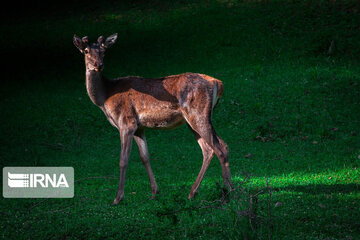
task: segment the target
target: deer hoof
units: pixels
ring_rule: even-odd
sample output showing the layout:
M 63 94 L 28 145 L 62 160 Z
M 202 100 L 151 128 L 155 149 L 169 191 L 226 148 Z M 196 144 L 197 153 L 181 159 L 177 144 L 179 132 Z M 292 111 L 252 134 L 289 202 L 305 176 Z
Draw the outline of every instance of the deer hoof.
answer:
M 188 195 L 188 199 L 191 200 L 193 200 L 196 194 L 196 193 L 189 192 L 191 193 Z
M 122 199 L 117 199 L 115 198 L 112 204 L 113 205 L 115 205 L 119 204 Z

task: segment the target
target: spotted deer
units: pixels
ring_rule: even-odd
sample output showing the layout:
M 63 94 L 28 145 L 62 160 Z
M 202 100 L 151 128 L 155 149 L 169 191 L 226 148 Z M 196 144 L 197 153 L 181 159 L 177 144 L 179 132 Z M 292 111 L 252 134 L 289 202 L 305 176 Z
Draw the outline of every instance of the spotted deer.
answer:
M 153 199 L 159 192 L 150 164 L 147 144 L 144 132 L 146 128 L 165 129 L 170 129 L 180 126 L 186 122 L 195 136 L 203 154 L 203 161 L 201 169 L 191 189 L 188 198 L 192 199 L 195 195 L 213 157 L 215 153 L 220 161 L 224 186 L 231 189 L 230 172 L 228 158 L 228 148 L 226 144 L 216 133 L 211 121 L 212 112 L 217 101 L 223 95 L 223 83 L 219 80 L 203 74 L 193 73 L 186 73 L 158 78 L 144 78 L 136 76 L 124 77 L 110 80 L 103 76 L 104 61 L 104 51 L 114 44 L 117 38 L 117 33 L 105 38 L 101 35 L 95 43 L 90 43 L 87 37 L 80 38 L 74 34 L 73 43 L 85 56 L 86 76 L 86 88 L 91 101 L 102 110 L 111 124 L 119 130 L 121 142 L 120 167 L 120 177 L 116 197 L 112 204 L 117 204 L 123 199 L 124 191 L 125 176 L 132 144 L 132 138 L 136 141 L 142 161 L 147 171 Z

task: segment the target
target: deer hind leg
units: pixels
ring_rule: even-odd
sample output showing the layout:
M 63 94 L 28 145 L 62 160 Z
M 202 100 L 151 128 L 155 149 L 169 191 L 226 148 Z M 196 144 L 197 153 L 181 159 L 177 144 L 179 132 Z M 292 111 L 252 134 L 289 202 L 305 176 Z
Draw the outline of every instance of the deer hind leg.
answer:
M 127 167 L 130 154 L 131 151 L 132 141 L 136 128 L 135 126 L 130 126 L 126 127 L 124 126 L 120 129 L 121 147 L 120 161 L 119 163 L 120 169 L 120 173 L 119 184 L 116 197 L 113 202 L 114 205 L 119 203 L 123 198 L 124 194 L 124 189 L 125 181 L 126 169 Z
M 220 145 L 221 151 L 221 152 L 225 158 L 224 159 L 221 164 L 222 168 L 222 172 L 224 185 L 225 186 L 230 190 L 234 189 L 233 188 L 231 182 L 231 177 L 229 165 L 229 152 L 227 144 L 216 134 L 215 129 L 214 131 L 215 135 Z M 221 163 L 221 160 L 220 161 Z
M 203 138 L 201 138 L 199 134 L 195 131 L 191 129 L 193 132 L 202 150 L 203 158 L 203 163 L 200 171 L 195 182 L 192 186 L 190 193 L 188 197 L 189 199 L 193 199 L 199 187 L 208 168 L 214 155 L 214 150 L 207 144 Z
M 152 200 L 155 196 L 155 195 L 159 193 L 158 187 L 155 180 L 150 164 L 149 157 L 148 149 L 146 139 L 144 134 L 144 130 L 140 129 L 135 132 L 134 138 L 137 144 L 139 151 L 140 157 L 145 167 L 148 174 L 149 179 L 152 193 Z
M 222 168 L 222 174 L 224 186 L 231 190 L 232 188 L 231 182 L 231 178 L 228 157 L 229 159 L 228 148 L 226 144 L 216 133 L 211 123 L 211 108 L 208 114 L 201 113 L 197 112 L 194 112 L 190 114 L 184 113 L 186 119 L 191 128 L 213 149 L 219 160 Z

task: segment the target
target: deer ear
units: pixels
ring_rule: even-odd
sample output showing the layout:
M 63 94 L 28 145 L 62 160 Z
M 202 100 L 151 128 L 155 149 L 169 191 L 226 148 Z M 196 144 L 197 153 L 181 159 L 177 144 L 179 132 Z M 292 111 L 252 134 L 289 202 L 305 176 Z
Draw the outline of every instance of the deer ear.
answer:
M 83 53 L 85 48 L 86 48 L 86 43 L 80 38 L 76 35 L 74 35 L 73 40 L 74 45 Z
M 105 37 L 101 36 L 97 39 L 97 41 L 100 45 L 104 43 L 104 38 Z
M 116 41 L 117 37 L 117 33 L 114 34 L 108 37 L 102 45 L 104 48 L 108 48 L 113 45 Z

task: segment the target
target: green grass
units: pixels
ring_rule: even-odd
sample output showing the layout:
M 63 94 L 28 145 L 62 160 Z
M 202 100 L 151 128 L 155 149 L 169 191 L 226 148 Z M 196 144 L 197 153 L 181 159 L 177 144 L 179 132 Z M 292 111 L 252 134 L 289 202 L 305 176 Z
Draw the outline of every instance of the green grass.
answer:
M 8 62 L 0 93 L 0 106 L 2 117 L 0 121 L 0 158 L 2 166 L 73 166 L 75 170 L 75 197 L 71 199 L 1 199 L 0 212 L 2 220 L 0 237 L 4 239 L 186 239 L 255 239 L 360 239 L 360 70 L 359 59 L 360 53 L 359 4 L 354 1 L 278 1 L 264 2 L 240 1 L 198 2 L 186 1 L 145 3 L 141 2 L 112 5 L 109 1 L 101 6 L 83 8 L 79 5 L 68 10 L 29 15 L 2 25 L 0 30 L 7 35 L 0 39 L 3 56 Z M 106 53 L 104 74 L 110 77 L 133 75 L 157 77 L 185 72 L 200 72 L 220 79 L 224 82 L 225 92 L 213 115 L 213 122 L 218 133 L 229 146 L 232 177 L 236 185 L 244 179 L 244 170 L 252 177 L 243 189 L 252 194 L 265 187 L 265 177 L 269 181 L 271 188 L 271 217 L 268 212 L 269 195 L 267 191 L 260 195 L 257 206 L 259 216 L 265 217 L 257 225 L 257 236 L 251 228 L 246 217 L 238 217 L 236 213 L 216 208 L 204 208 L 204 200 L 211 202 L 221 197 L 221 169 L 218 160 L 214 158 L 194 201 L 188 201 L 187 196 L 201 166 L 201 152 L 191 132 L 184 126 L 172 131 L 147 130 L 147 136 L 152 166 L 161 194 L 153 201 L 148 200 L 151 194 L 147 175 L 134 145 L 128 168 L 124 202 L 115 207 L 109 206 L 116 194 L 120 140 L 117 131 L 108 123 L 100 110 L 93 105 L 86 94 L 83 57 L 72 44 L 72 34 L 87 35 L 93 40 L 100 36 L 119 32 L 118 42 Z M 232 210 L 246 206 L 247 202 L 244 195 L 242 200 L 233 200 L 221 207 Z M 328 51 L 333 40 L 334 47 Z

